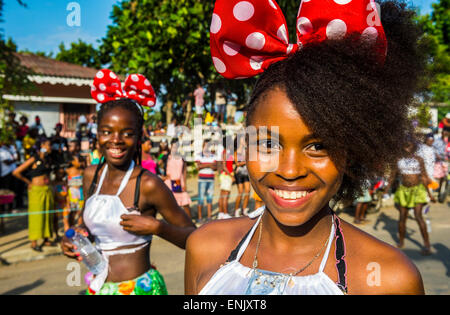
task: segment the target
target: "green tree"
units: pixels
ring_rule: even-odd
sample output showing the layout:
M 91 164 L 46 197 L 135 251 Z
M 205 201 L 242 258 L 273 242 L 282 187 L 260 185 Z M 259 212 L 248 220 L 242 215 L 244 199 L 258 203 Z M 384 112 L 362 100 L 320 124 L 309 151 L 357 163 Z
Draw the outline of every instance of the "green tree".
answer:
M 421 40 L 422 45 L 425 47 L 428 54 L 428 59 L 427 72 L 423 82 L 425 93 L 425 99 L 428 101 L 450 103 L 450 13 L 450 0 L 441 0 L 432 4 L 433 10 L 431 14 L 419 16 L 418 21 L 424 31 L 424 35 Z
M 3 29 L 0 29 L 0 140 L 12 139 L 14 136 L 13 131 L 6 123 L 5 113 L 12 108 L 10 103 L 2 97 L 6 94 L 22 95 L 33 89 L 34 85 L 28 80 L 28 75 L 31 74 L 30 70 L 22 66 L 16 54 L 17 52 L 17 47 L 11 39 L 5 41 L 3 31 Z M 3 22 L 3 9 L 4 1 L 0 0 L 0 22 Z M 25 3 L 21 0 L 17 0 L 20 5 L 26 7 Z
M 213 102 L 215 91 L 219 85 L 235 93 L 239 96 L 238 104 L 242 105 L 246 103 L 248 92 L 253 85 L 255 79 L 239 80 L 225 80 L 216 72 L 211 61 L 209 42 L 209 33 L 210 23 L 214 6 L 214 1 L 191 0 L 180 0 L 176 1 L 168 0 L 128 0 L 114 6 L 112 14 L 113 25 L 109 26 L 107 34 L 100 49 L 105 62 L 110 64 L 114 71 L 122 74 L 138 72 L 147 76 L 165 105 L 166 113 L 166 121 L 169 121 L 173 111 L 179 109 L 183 102 L 195 88 L 196 84 L 200 83 L 209 89 L 205 100 Z M 295 18 L 298 11 L 299 0 L 280 0 L 279 3 L 284 12 L 290 12 L 286 17 L 291 27 L 291 36 L 295 33 Z M 296 39 L 291 37 L 291 42 Z
M 100 69 L 102 64 L 99 51 L 92 46 L 94 45 L 86 43 L 79 39 L 78 42 L 71 43 L 69 48 L 67 50 L 63 42 L 59 46 L 59 51 L 54 59 L 61 61 L 67 62 L 93 68 Z

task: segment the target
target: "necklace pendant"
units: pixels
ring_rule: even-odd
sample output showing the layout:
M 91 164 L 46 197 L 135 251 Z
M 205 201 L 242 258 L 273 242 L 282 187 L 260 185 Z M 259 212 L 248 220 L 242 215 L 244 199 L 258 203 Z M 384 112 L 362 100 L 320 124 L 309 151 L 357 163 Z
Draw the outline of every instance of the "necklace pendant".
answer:
M 292 278 L 293 277 L 290 277 L 288 282 L 288 286 L 291 288 L 293 288 L 295 284 Z

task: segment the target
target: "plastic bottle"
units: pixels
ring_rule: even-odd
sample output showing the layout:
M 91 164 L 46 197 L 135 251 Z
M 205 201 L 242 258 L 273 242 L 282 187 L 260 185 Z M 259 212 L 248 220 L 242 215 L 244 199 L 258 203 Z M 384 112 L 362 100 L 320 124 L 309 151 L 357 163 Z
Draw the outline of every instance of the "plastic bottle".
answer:
M 65 232 L 66 237 L 70 239 L 77 247 L 77 251 L 80 252 L 80 256 L 84 259 L 82 260 L 88 269 L 94 274 L 98 274 L 107 267 L 106 262 L 104 258 L 91 242 L 90 242 L 88 238 L 79 233 L 72 229 L 70 229 Z

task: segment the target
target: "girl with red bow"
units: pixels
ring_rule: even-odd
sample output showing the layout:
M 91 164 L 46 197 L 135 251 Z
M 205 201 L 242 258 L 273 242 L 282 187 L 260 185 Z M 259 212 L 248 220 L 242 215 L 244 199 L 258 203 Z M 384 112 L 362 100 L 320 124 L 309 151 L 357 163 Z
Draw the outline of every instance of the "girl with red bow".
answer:
M 113 294 L 130 294 L 149 295 L 168 294 L 162 275 L 151 266 L 149 253 L 153 233 L 184 249 L 187 237 L 196 227 L 178 205 L 173 195 L 161 179 L 140 167 L 143 123 L 143 111 L 141 106 L 153 106 L 156 101 L 155 94 L 149 81 L 143 75 L 135 74 L 128 76 L 123 87 L 117 75 L 107 69 L 97 72 L 91 92 L 93 98 L 102 104 L 98 114 L 98 131 L 97 138 L 103 161 L 99 164 L 86 169 L 83 181 L 83 188 L 88 195 L 82 214 L 82 225 L 77 227 L 78 232 L 87 234 L 95 238 L 95 243 L 108 263 L 106 268 L 89 283 L 88 294 L 108 295 Z M 61 243 L 65 256 L 80 259 L 76 248 L 66 237 Z M 156 220 L 157 213 L 161 214 L 164 220 Z
M 297 15 L 297 41 L 289 44 L 287 24 L 276 0 L 217 0 L 211 22 L 211 56 L 216 70 L 226 78 L 239 79 L 259 75 L 247 108 L 247 126 L 258 130 L 256 137 L 247 137 L 247 166 L 251 184 L 265 206 L 244 217 L 212 222 L 201 227 L 189 237 L 186 251 L 185 290 L 187 294 L 408 294 L 422 294 L 424 290 L 420 274 L 408 258 L 397 249 L 365 233 L 339 218 L 329 207 L 330 201 L 353 200 L 363 191 L 365 180 L 381 175 L 402 156 L 402 148 L 411 129 L 407 116 L 407 108 L 416 90 L 417 80 L 423 64 L 417 45 L 419 33 L 412 19 L 413 12 L 392 1 L 383 2 L 379 9 L 373 0 L 303 0 Z

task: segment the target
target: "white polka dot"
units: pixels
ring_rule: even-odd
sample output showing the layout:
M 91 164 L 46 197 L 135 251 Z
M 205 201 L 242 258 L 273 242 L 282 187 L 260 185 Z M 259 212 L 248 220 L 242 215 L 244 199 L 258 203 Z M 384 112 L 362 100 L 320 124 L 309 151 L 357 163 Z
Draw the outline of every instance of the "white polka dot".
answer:
M 280 26 L 277 32 L 277 37 L 281 39 L 285 44 L 288 44 L 289 42 L 287 34 L 287 30 L 285 25 L 284 24 Z
M 240 45 L 237 44 L 232 42 L 226 41 L 225 41 L 223 45 L 223 49 L 227 55 L 232 56 L 237 55 L 240 49 Z
M 216 69 L 219 73 L 223 73 L 226 72 L 226 65 L 220 59 L 216 57 L 212 57 L 214 65 Z
M 272 0 L 268 0 L 270 6 L 276 10 L 277 10 L 277 7 Z
M 109 74 L 110 78 L 115 79 L 117 79 L 117 75 L 115 73 L 111 72 Z
M 135 74 L 131 75 L 131 80 L 135 82 L 138 82 L 139 81 L 139 77 Z
M 131 95 L 136 95 L 137 94 L 136 91 L 132 90 L 133 91 L 129 91 L 128 94 Z
M 91 86 L 91 91 L 96 91 L 97 90 L 95 86 Z
M 368 27 L 362 32 L 361 36 L 361 40 L 366 43 L 370 44 L 374 44 L 378 36 L 378 32 L 376 28 L 374 27 Z
M 326 29 L 326 34 L 328 39 L 340 39 L 344 37 L 347 31 L 347 27 L 344 21 L 343 21 L 339 19 L 336 19 L 329 22 Z
M 99 71 L 98 73 L 97 71 L 96 77 L 100 79 L 101 79 L 105 76 L 104 75 L 103 71 Z
M 145 99 L 145 96 L 141 95 L 139 95 L 140 100 L 141 99 Z
M 97 99 L 100 101 L 104 101 L 105 99 L 105 95 L 100 93 L 97 95 Z
M 147 106 L 153 106 L 156 104 L 152 101 L 148 101 L 147 104 Z
M 144 84 L 144 85 L 149 86 L 151 86 L 151 84 L 149 80 L 147 79 L 145 79 Z
M 115 87 L 119 87 L 119 84 L 116 82 L 112 83 L 111 85 Z
M 261 69 L 263 64 L 264 58 L 260 56 L 252 56 L 250 59 L 250 65 L 252 69 L 257 71 Z
M 120 95 L 121 96 L 122 96 L 122 92 L 118 90 L 116 90 L 116 94 Z
M 294 46 L 293 44 L 289 44 L 287 48 L 286 53 L 288 55 L 291 53 Z
M 134 85 L 130 85 L 130 88 L 134 90 L 137 90 L 137 87 Z
M 150 91 L 146 89 L 143 89 L 142 92 L 147 95 L 151 94 L 150 93 Z
M 350 3 L 352 0 L 334 0 L 334 2 L 338 4 L 343 5 Z
M 299 33 L 303 35 L 305 35 L 313 31 L 313 26 L 309 19 L 305 17 L 302 17 L 298 19 L 297 24 L 297 28 Z
M 234 6 L 233 10 L 233 14 L 236 19 L 240 21 L 246 21 L 250 19 L 254 14 L 254 8 L 252 4 L 250 2 L 246 1 L 241 1 Z
M 214 34 L 218 33 L 220 31 L 222 24 L 220 17 L 216 14 L 214 13 L 212 17 L 211 25 L 210 28 L 210 32 Z
M 252 49 L 259 50 L 263 49 L 263 48 L 265 44 L 265 38 L 263 34 L 259 32 L 254 32 L 247 36 L 246 41 L 246 45 L 247 47 Z
M 99 87 L 101 91 L 105 91 L 107 89 L 105 84 L 101 83 L 99 86 Z

